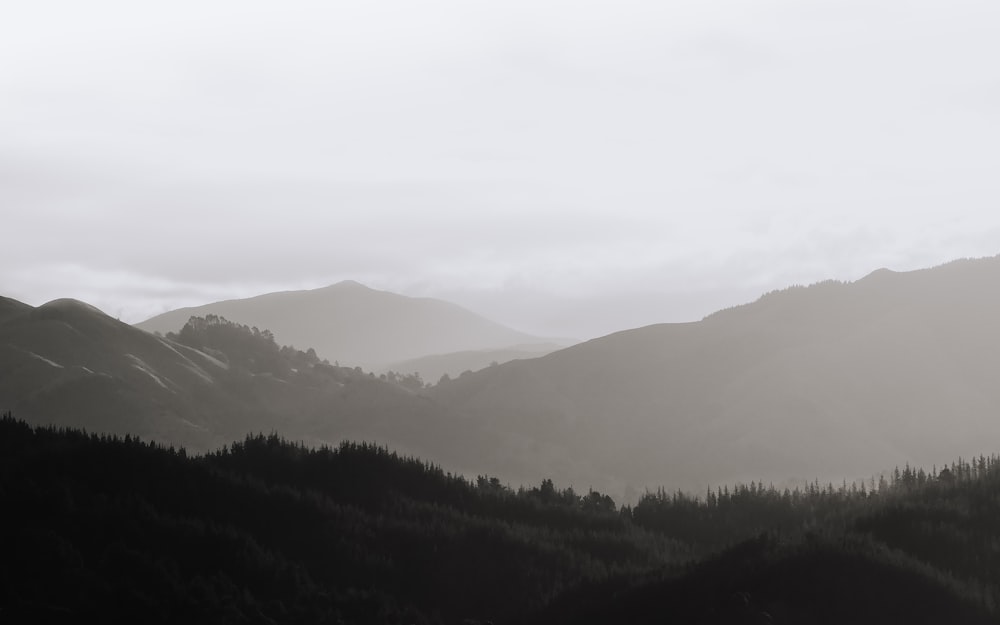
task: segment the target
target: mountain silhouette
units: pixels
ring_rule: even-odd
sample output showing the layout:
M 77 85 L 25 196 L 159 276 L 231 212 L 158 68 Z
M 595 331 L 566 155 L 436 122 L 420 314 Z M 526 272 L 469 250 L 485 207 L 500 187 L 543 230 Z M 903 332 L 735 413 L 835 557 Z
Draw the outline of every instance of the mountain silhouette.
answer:
M 515 361 L 465 376 L 433 389 L 434 399 L 469 417 L 524 437 L 549 454 L 543 464 L 558 478 L 588 479 L 611 492 L 660 484 L 701 490 L 707 485 L 740 480 L 834 479 L 863 477 L 907 462 L 929 466 L 947 458 L 991 451 L 1000 436 L 1000 386 L 995 381 L 1000 365 L 1000 257 L 958 261 L 931 269 L 902 273 L 881 270 L 853 283 L 828 282 L 770 293 L 753 303 L 718 312 L 699 322 L 655 325 L 616 333 L 531 360 Z M 613 475 L 619 490 L 604 481 Z
M 1000 387 L 994 380 L 1000 365 L 1000 259 L 963 260 L 931 269 L 902 273 L 881 270 L 853 283 L 827 282 L 770 293 L 752 303 L 720 311 L 698 322 L 654 325 L 616 333 L 537 358 L 514 361 L 468 373 L 426 389 L 391 383 L 356 369 L 302 360 L 304 352 L 284 349 L 266 332 L 269 354 L 244 358 L 242 344 L 213 345 L 156 336 L 119 322 L 85 304 L 63 299 L 35 308 L 10 300 L 0 300 L 0 406 L 29 421 L 138 435 L 202 450 L 254 431 L 275 431 L 307 443 L 334 443 L 347 437 L 376 441 L 461 469 L 485 470 L 513 483 L 529 483 L 544 477 L 634 500 L 644 489 L 663 486 L 701 491 L 710 485 L 759 479 L 780 484 L 865 478 L 907 463 L 929 467 L 953 458 L 995 451 L 990 441 L 1000 439 Z M 285 360 L 278 370 L 258 370 L 238 363 L 259 363 L 273 357 Z
M 489 349 L 469 350 L 445 354 L 434 354 L 387 365 L 384 370 L 405 374 L 419 373 L 427 383 L 437 383 L 443 376 L 456 377 L 468 371 L 476 371 L 492 365 L 519 359 L 536 358 L 566 347 L 555 343 L 538 343 L 527 345 L 517 345 L 504 349 Z
M 375 370 L 385 368 L 395 363 L 428 355 L 473 350 L 503 348 L 520 344 L 541 343 L 545 341 L 494 322 L 449 302 L 428 298 L 415 298 L 369 288 L 354 281 L 344 281 L 325 288 L 273 293 L 245 299 L 230 300 L 167 312 L 137 324 L 143 330 L 162 333 L 178 331 L 191 316 L 218 315 L 242 324 L 270 329 L 279 344 L 314 348 L 321 357 L 347 365 Z

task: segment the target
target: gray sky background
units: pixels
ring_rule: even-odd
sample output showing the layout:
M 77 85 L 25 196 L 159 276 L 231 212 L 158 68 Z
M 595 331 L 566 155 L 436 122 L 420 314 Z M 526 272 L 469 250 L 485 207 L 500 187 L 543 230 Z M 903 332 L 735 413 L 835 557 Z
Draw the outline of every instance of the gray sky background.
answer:
M 172 308 L 276 290 L 318 287 L 348 278 L 404 294 L 443 297 L 531 333 L 584 338 L 647 323 L 693 319 L 772 289 L 830 278 L 855 280 L 875 268 L 913 269 L 961 257 L 1000 254 L 1000 2 L 985 1 L 779 0 L 560 2 L 522 1 L 126 2 L 9 2 L 0 21 L 0 293 L 37 305 L 55 297 L 81 298 L 129 322 Z

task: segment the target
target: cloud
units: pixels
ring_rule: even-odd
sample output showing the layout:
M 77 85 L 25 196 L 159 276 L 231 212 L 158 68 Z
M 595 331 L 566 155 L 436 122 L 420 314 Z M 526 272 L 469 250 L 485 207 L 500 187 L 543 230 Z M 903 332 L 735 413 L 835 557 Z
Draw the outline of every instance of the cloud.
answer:
M 533 301 L 591 301 L 595 328 L 607 318 L 630 324 L 640 317 L 591 299 L 598 292 L 666 317 L 676 316 L 666 303 L 704 292 L 741 294 L 830 277 L 852 279 L 881 264 L 904 268 L 999 251 L 999 119 L 993 109 L 1000 46 L 992 30 L 998 10 L 992 3 L 871 2 L 659 3 L 634 0 L 622 3 L 295 2 L 278 10 L 270 2 L 182 1 L 154 7 L 116 1 L 21 3 L 0 26 L 0 56 L 17 61 L 0 65 L 0 199 L 8 260 L 0 269 L 3 292 L 33 302 L 67 294 L 102 300 L 131 318 L 157 307 L 287 287 L 319 286 L 347 278 L 407 292 L 448 295 L 517 293 Z

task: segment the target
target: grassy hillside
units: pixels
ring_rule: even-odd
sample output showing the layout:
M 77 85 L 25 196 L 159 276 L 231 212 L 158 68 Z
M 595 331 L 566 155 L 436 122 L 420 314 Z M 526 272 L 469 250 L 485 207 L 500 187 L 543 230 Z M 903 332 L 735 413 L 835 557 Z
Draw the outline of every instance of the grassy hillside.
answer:
M 345 439 L 391 442 L 401 451 L 446 460 L 461 470 L 472 470 L 485 458 L 491 467 L 502 460 L 503 452 L 477 423 L 453 418 L 438 406 L 405 385 L 389 383 L 359 369 L 332 365 L 319 359 L 314 351 L 278 346 L 270 332 L 233 323 L 219 317 L 195 318 L 180 333 L 158 337 L 113 319 L 80 301 L 61 300 L 36 308 L 20 305 L 0 325 L 0 409 L 10 409 L 32 423 L 84 428 L 89 431 L 138 436 L 205 452 L 251 432 L 278 430 L 312 445 L 333 444 Z M 465 444 L 454 445 L 455 437 Z

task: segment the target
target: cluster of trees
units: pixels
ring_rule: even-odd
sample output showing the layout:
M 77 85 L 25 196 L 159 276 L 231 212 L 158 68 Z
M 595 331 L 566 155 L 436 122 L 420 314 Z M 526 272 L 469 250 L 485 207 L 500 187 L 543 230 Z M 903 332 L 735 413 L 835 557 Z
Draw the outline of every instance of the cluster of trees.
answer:
M 395 384 L 413 391 L 418 391 L 430 385 L 424 382 L 419 372 L 406 374 L 393 371 L 389 371 L 379 376 L 381 380 L 386 381 L 390 383 Z
M 350 368 L 340 366 L 339 361 L 332 364 L 327 359 L 320 359 L 314 349 L 299 350 L 292 346 L 279 346 L 271 331 L 234 322 L 217 315 L 209 314 L 204 317 L 192 316 L 179 333 L 167 333 L 167 338 L 207 353 L 242 371 L 257 375 L 265 374 L 284 380 L 309 381 L 317 376 L 343 382 L 355 380 L 361 377 L 376 378 L 374 373 L 364 371 L 359 367 Z M 428 386 L 418 372 L 407 374 L 390 371 L 377 377 L 381 380 L 415 392 Z
M 616 622 L 857 622 L 990 622 L 1000 615 L 996 582 L 1000 573 L 1000 459 L 985 456 L 927 472 L 907 468 L 867 484 L 780 490 L 758 483 L 720 488 L 697 497 L 663 490 L 647 494 L 634 506 L 619 506 L 602 492 L 577 493 L 545 479 L 537 486 L 514 488 L 484 474 L 471 481 L 418 459 L 400 456 L 381 446 L 355 443 L 312 449 L 270 435 L 256 434 L 201 457 L 140 440 L 29 426 L 7 415 L 0 420 L 0 537 L 0 614 L 16 620 L 309 623 Z
M 178 333 L 168 333 L 167 338 L 196 349 L 201 350 L 223 360 L 232 366 L 257 374 L 270 374 L 282 379 L 286 379 L 298 363 L 307 366 L 318 364 L 319 360 L 314 350 L 302 352 L 290 347 L 279 347 L 270 331 L 236 323 L 214 314 L 203 317 L 192 316 Z
M 820 485 L 817 481 L 802 487 L 780 489 L 758 482 L 709 489 L 704 496 L 693 496 L 680 491 L 672 493 L 662 489 L 644 494 L 636 505 L 623 510 L 635 523 L 676 537 L 694 544 L 715 548 L 731 544 L 766 531 L 811 531 L 818 528 L 843 530 L 867 515 L 880 514 L 910 497 L 924 504 L 941 498 L 944 493 L 969 493 L 973 486 L 994 483 L 1000 487 L 1000 457 L 982 455 L 970 462 L 961 458 L 940 470 L 935 467 L 929 472 L 908 466 L 862 482 Z

